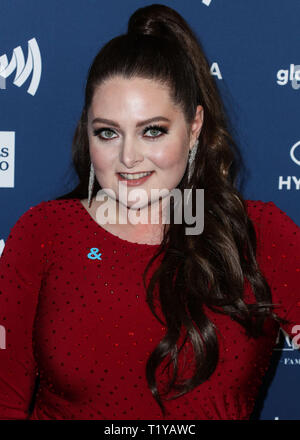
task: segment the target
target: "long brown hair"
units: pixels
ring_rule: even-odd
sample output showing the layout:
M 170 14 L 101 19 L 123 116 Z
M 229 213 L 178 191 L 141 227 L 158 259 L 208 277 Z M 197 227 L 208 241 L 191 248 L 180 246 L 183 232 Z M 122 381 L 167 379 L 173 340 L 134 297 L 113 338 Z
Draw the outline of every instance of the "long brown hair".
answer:
M 246 203 L 237 187 L 238 173 L 243 163 L 235 141 L 229 131 L 229 122 L 216 84 L 211 74 L 208 62 L 198 38 L 186 22 L 175 10 L 158 3 L 138 9 L 129 19 L 127 33 L 112 39 L 97 54 L 89 70 L 86 85 L 84 107 L 73 138 L 72 155 L 73 163 L 79 178 L 79 183 L 74 190 L 56 199 L 87 197 L 90 162 L 87 132 L 87 114 L 96 88 L 106 79 L 119 75 L 125 78 L 138 77 L 156 80 L 168 85 L 172 101 L 181 107 L 187 123 L 191 123 L 195 115 L 197 104 L 203 105 L 204 121 L 199 139 L 193 175 L 189 184 L 186 171 L 178 187 L 182 192 L 186 188 L 203 188 L 205 196 L 204 231 L 199 235 L 185 235 L 186 224 L 173 224 L 173 217 L 157 252 L 149 262 L 143 275 L 144 285 L 147 295 L 147 303 L 155 317 L 166 327 L 165 335 L 148 358 L 146 366 L 146 377 L 152 393 L 164 415 L 166 411 L 161 398 L 172 390 L 178 390 L 177 394 L 168 398 L 173 399 L 191 390 L 208 379 L 216 368 L 219 356 L 218 342 L 213 323 L 208 319 L 203 309 L 204 304 L 215 312 L 228 315 L 243 326 L 249 336 L 256 338 L 263 334 L 264 320 L 269 316 L 280 322 L 287 322 L 273 314 L 271 290 L 256 261 L 256 236 L 253 224 L 247 213 Z M 182 330 L 185 335 L 184 344 L 188 339 L 192 343 L 196 363 L 194 376 L 183 383 L 176 383 L 178 367 L 178 354 L 184 346 L 178 349 L 177 344 Z M 169 360 L 168 365 L 173 367 L 172 376 L 165 393 L 159 393 L 155 376 L 156 370 L 164 360 Z M 258 303 L 249 305 L 243 302 L 244 276 L 249 282 Z M 163 252 L 163 260 L 146 286 L 146 275 L 152 263 Z M 158 286 L 160 308 L 165 318 L 165 323 L 156 315 L 154 303 L 154 288 Z M 97 180 L 93 192 L 94 197 L 100 188 Z

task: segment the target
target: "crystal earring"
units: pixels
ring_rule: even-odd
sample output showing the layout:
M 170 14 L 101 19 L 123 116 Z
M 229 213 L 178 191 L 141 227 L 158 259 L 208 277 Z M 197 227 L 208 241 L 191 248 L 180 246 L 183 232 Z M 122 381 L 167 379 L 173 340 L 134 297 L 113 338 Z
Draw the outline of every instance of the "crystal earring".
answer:
M 189 153 L 188 164 L 188 181 L 190 182 L 194 167 L 194 161 L 197 150 L 199 144 L 199 140 L 197 138 L 197 140 L 192 148 Z
M 89 208 L 91 203 L 93 190 L 94 183 L 94 179 L 95 175 L 93 163 L 91 161 L 90 172 L 89 180 L 88 193 L 88 206 Z

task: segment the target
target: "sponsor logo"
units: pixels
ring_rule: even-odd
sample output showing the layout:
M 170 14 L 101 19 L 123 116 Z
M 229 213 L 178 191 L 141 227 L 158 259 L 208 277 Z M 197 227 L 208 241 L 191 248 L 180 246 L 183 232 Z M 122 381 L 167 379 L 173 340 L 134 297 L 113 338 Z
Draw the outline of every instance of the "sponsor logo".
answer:
M 297 163 L 295 164 L 300 165 L 300 140 L 291 147 L 290 153 L 290 156 L 294 163 Z M 295 154 L 295 152 L 298 147 L 297 153 L 298 151 L 298 160 Z
M 5 243 L 3 239 L 1 239 L 0 242 L 0 258 L 2 254 L 4 249 Z
M 217 62 L 213 62 L 210 68 L 210 72 L 212 76 L 216 76 L 219 80 L 221 80 L 223 79 L 219 66 Z
M 289 69 L 281 69 L 277 71 L 277 84 L 282 86 L 287 84 L 289 80 L 290 82 L 291 80 L 291 85 L 294 90 L 295 88 L 295 90 L 300 88 L 300 65 L 298 65 L 290 64 L 290 65 Z
M 300 189 L 300 179 L 295 176 L 279 176 L 278 185 L 278 189 L 280 190 L 284 189 L 291 190 L 292 188 L 298 190 Z M 300 165 L 300 141 L 298 141 L 291 147 L 290 152 L 290 156 L 292 160 L 295 164 Z
M 30 95 L 34 96 L 38 88 L 40 82 L 42 62 L 39 47 L 35 38 L 28 41 L 28 53 L 25 65 L 25 58 L 21 46 L 14 48 L 10 62 L 8 62 L 8 58 L 6 54 L 0 56 L 0 67 L 1 89 L 5 88 L 5 81 L 15 70 L 15 77 L 12 83 L 20 88 L 23 85 L 30 75 L 32 74 L 31 81 L 27 91 Z
M 14 187 L 14 172 L 15 150 L 15 132 L 0 131 L 0 187 L 7 188 Z
M 291 351 L 298 350 L 300 347 L 300 325 L 294 325 L 292 328 L 291 333 L 296 335 L 291 339 L 290 336 L 281 328 L 280 328 L 277 336 L 276 343 L 279 347 L 275 346 L 274 350 Z M 284 341 L 284 345 L 281 349 L 280 346 Z
M 300 365 L 300 358 L 294 356 L 299 353 L 300 343 L 300 325 L 294 325 L 292 328 L 291 333 L 296 335 L 291 338 L 281 327 L 279 330 L 277 337 L 276 344 L 278 347 L 274 346 L 273 350 L 281 350 L 284 356 L 279 360 L 283 365 L 294 366 Z M 295 353 L 296 349 L 298 351 Z M 282 343 L 284 344 L 282 347 Z

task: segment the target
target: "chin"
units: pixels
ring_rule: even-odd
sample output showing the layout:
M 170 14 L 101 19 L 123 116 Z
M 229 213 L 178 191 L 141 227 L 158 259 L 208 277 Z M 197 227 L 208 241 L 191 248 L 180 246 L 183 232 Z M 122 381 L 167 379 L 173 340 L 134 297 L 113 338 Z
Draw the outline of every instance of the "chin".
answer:
M 129 209 L 134 210 L 138 210 L 146 208 L 150 203 L 140 202 L 129 202 L 125 203 L 121 200 L 119 198 L 119 202 L 123 205 Z

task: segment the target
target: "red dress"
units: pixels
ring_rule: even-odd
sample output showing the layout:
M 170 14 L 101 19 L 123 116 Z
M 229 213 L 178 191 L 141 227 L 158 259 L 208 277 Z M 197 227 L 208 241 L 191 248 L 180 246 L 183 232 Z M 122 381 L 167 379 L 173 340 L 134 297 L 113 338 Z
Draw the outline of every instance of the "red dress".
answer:
M 162 420 L 162 413 L 149 388 L 145 376 L 146 359 L 164 335 L 165 329 L 152 314 L 145 300 L 142 275 L 147 262 L 158 246 L 132 243 L 115 236 L 96 223 L 78 199 L 44 201 L 26 211 L 11 229 L 0 260 L 0 323 L 5 329 L 6 348 L 0 348 L 0 419 L 57 419 Z M 208 419 L 249 419 L 264 375 L 268 366 L 279 328 L 275 321 L 268 320 L 265 327 L 267 335 L 256 340 L 248 338 L 243 328 L 228 316 L 214 313 L 205 307 L 207 315 L 217 327 L 220 357 L 217 368 L 209 379 L 191 392 L 175 400 L 164 402 L 168 412 L 166 418 L 175 420 Z M 257 260 L 271 287 L 274 302 L 282 305 L 274 311 L 280 316 L 291 320 L 290 324 L 281 327 L 293 338 L 293 326 L 300 323 L 300 235 L 298 226 L 272 202 L 247 200 L 249 217 L 253 220 L 258 238 Z M 28 412 L 38 371 L 41 377 L 33 412 Z M 246 283 L 244 299 L 250 303 L 256 300 Z

